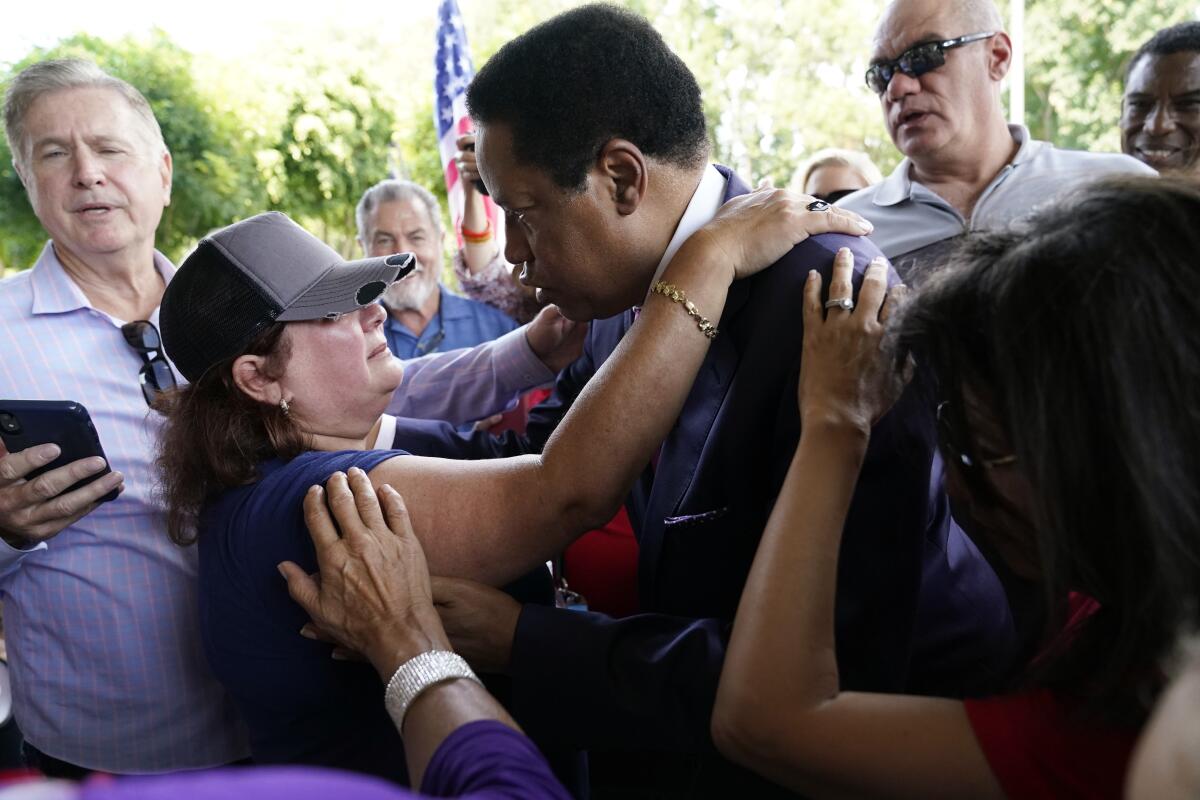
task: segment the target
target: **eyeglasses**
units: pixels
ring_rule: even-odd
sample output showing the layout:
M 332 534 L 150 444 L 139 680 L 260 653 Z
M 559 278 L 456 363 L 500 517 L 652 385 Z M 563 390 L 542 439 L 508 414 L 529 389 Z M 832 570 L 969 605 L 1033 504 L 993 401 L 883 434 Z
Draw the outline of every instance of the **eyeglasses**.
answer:
M 176 388 L 177 384 L 173 371 L 163 354 L 161 339 L 158 329 L 149 321 L 141 320 L 124 324 L 121 329 L 126 341 L 141 357 L 144 363 L 139 373 L 139 379 L 143 395 L 148 405 L 152 408 L 162 393 Z
M 905 51 L 895 60 L 879 62 L 870 66 L 865 75 L 866 84 L 876 94 L 881 95 L 885 92 L 897 70 L 911 77 L 918 77 L 942 66 L 945 62 L 945 51 L 996 36 L 997 31 L 972 34 L 946 40 L 921 43 L 914 46 Z
M 939 437 L 945 451 L 958 463 L 969 470 L 974 470 L 977 466 L 989 470 L 1011 465 L 1017 462 L 1017 456 L 1012 454 L 991 458 L 976 458 L 969 454 L 969 447 L 954 420 L 952 411 L 953 405 L 948 401 L 943 401 L 937 406 L 936 413 Z

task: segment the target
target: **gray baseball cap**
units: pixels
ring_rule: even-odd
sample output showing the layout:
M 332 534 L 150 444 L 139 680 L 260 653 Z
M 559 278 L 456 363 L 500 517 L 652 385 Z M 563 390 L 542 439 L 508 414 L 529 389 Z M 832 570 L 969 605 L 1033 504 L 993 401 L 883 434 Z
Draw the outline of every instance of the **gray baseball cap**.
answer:
M 406 253 L 346 262 L 340 255 L 280 212 L 266 212 L 236 223 L 205 237 L 184 261 L 165 291 L 160 310 L 160 325 L 164 349 L 187 380 L 196 382 L 211 365 L 240 354 L 247 345 L 272 323 L 337 317 L 376 301 L 391 283 L 406 276 L 415 266 L 413 255 Z

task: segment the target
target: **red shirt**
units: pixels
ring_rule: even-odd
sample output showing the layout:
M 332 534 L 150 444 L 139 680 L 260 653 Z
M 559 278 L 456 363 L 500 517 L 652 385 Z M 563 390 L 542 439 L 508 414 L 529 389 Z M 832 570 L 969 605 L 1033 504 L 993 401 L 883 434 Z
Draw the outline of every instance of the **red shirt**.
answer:
M 966 712 L 976 738 L 993 772 L 1005 793 L 1011 798 L 1118 798 L 1122 796 L 1126 770 L 1139 731 L 1073 714 L 1075 702 L 1047 688 L 1020 693 L 964 702 Z M 1073 614 L 1067 626 L 1068 632 L 1097 609 L 1095 602 L 1085 598 L 1072 597 Z

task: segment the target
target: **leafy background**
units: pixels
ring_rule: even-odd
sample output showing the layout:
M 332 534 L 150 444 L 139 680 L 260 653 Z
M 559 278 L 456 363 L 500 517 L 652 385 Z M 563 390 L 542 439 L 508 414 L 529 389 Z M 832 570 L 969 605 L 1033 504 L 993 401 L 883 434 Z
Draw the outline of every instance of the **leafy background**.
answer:
M 406 15 L 397 31 L 347 23 L 331 27 L 279 26 L 256 50 L 225 59 L 192 54 L 159 29 L 110 39 L 77 33 L 0 67 L 0 86 L 30 62 L 63 55 L 86 56 L 141 89 L 153 106 L 176 164 L 173 200 L 159 228 L 159 248 L 177 261 L 208 231 L 267 208 L 285 211 L 348 256 L 355 252 L 353 206 L 366 187 L 390 174 L 422 182 L 443 200 L 445 193 L 432 118 L 435 2 L 422 12 Z M 882 125 L 877 100 L 862 84 L 872 29 L 884 3 L 875 0 L 622 0 L 622 4 L 648 17 L 695 72 L 702 87 L 715 158 L 751 178 L 788 184 L 808 154 L 827 145 L 867 151 L 886 173 L 900 160 Z M 1196 2 L 1128 0 L 1028 0 L 1026 7 L 1026 121 L 1036 136 L 1068 148 L 1116 150 L 1122 71 L 1131 52 L 1157 29 L 1198 15 Z M 460 0 L 477 67 L 512 36 L 574 4 L 565 0 Z M 36 257 L 45 239 L 0 141 L 0 269 L 25 269 Z

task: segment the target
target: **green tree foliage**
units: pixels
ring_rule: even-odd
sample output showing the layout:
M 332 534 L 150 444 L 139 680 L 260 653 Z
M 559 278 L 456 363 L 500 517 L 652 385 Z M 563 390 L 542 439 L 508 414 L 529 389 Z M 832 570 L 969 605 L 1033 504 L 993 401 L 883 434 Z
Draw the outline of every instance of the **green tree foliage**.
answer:
M 378 89 L 360 72 L 341 73 L 319 70 L 295 88 L 278 137 L 259 152 L 259 161 L 265 177 L 271 207 L 284 211 L 326 241 L 349 255 L 354 243 L 353 209 L 364 190 L 389 173 L 389 157 L 395 125 L 394 111 L 380 98 Z
M 778 184 L 786 184 L 803 160 L 816 149 L 833 146 L 864 150 L 885 168 L 899 160 L 882 124 L 877 101 L 863 84 L 871 31 L 884 4 L 878 0 L 844 0 L 836 3 L 802 0 L 623 0 L 619 3 L 648 18 L 695 73 L 701 88 L 716 160 L 731 166 L 750 179 L 771 178 Z M 546 18 L 579 3 L 560 0 L 533 5 L 515 0 L 491 0 L 483 4 L 460 0 L 476 64 L 481 65 L 504 42 Z
M 1119 137 L 1116 125 L 1120 112 L 1124 69 L 1131 54 L 1158 29 L 1196 17 L 1196 4 L 1191 0 L 1161 0 L 1152 3 L 1141 0 L 1029 0 L 1026 19 L 1027 43 L 1026 89 L 1027 123 L 1036 137 L 1053 141 L 1061 146 L 1080 149 L 1119 150 Z
M 815 150 L 833 146 L 864 150 L 886 168 L 898 159 L 881 123 L 878 101 L 863 84 L 871 30 L 882 4 L 874 0 L 844 0 L 838 3 L 822 3 L 811 0 L 744 0 L 735 4 L 718 0 L 643 0 L 644 11 L 693 71 L 702 88 L 716 159 L 733 167 L 750 179 L 771 178 L 778 184 L 787 184 L 802 161 Z
M 451 222 L 447 212 L 447 195 L 434 118 L 433 91 L 431 82 L 429 92 L 421 99 L 408 106 L 405 120 L 406 126 L 397 140 L 397 159 L 394 170 L 398 176 L 423 186 L 436 196 L 442 210 L 443 224 L 448 231 Z
M 404 18 L 403 47 L 391 31 L 352 24 L 316 29 L 283 24 L 259 51 L 222 65 L 194 59 L 162 35 L 106 41 L 82 35 L 31 53 L 0 79 L 36 60 L 62 55 L 88 56 L 144 91 L 154 107 L 175 160 L 175 197 L 159 232 L 159 245 L 174 258 L 208 230 L 269 207 L 291 214 L 348 256 L 353 252 L 353 209 L 363 189 L 389 174 L 411 179 L 432 190 L 445 205 L 445 190 L 432 115 L 435 2 Z M 648 18 L 694 71 L 702 88 L 715 158 L 755 181 L 766 176 L 784 185 L 814 150 L 836 146 L 866 151 L 886 173 L 900 158 L 886 135 L 877 99 L 862 85 L 874 28 L 885 0 L 616 0 Z M 1116 150 L 1122 73 L 1129 54 L 1158 28 L 1196 15 L 1195 0 L 1026 0 L 1026 119 L 1035 135 L 1068 148 Z M 477 68 L 505 42 L 577 1 L 459 0 Z M 0 142 L 0 262 L 21 268 L 33 261 L 44 238 Z
M 48 49 L 37 49 L 12 67 L 2 80 L 5 86 L 17 72 L 32 63 L 50 58 L 69 57 L 87 58 L 138 88 L 151 104 L 174 162 L 172 203 L 165 211 L 157 233 L 157 246 L 176 261 L 205 232 L 235 220 L 261 207 L 265 196 L 256 177 L 253 140 L 245 135 L 240 120 L 201 87 L 194 77 L 193 56 L 172 43 L 162 32 L 155 32 L 145 39 L 130 37 L 108 42 L 88 35 L 73 36 Z M 12 267 L 27 267 L 35 258 L 47 236 L 35 218 L 11 164 L 6 144 L 0 154 L 0 260 Z

